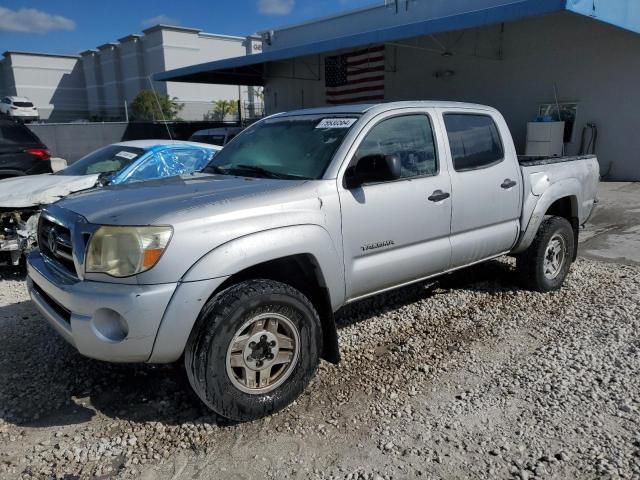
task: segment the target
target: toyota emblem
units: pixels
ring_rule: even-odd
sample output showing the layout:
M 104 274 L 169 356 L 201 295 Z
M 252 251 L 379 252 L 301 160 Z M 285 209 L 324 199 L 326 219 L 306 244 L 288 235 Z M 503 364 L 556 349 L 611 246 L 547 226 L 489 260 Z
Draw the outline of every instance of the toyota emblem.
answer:
M 47 240 L 47 245 L 49 249 L 53 255 L 57 255 L 58 244 L 57 239 L 57 233 L 55 229 L 51 228 L 48 233 Z

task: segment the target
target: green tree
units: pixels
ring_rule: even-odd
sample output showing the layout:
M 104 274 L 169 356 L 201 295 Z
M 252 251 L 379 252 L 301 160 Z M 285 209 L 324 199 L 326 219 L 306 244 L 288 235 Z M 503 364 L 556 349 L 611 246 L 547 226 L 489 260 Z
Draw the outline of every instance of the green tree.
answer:
M 227 115 L 236 115 L 238 112 L 238 105 L 236 100 L 221 100 L 213 102 L 213 110 L 208 119 L 223 121 Z
M 185 105 L 178 103 L 177 98 L 172 98 L 163 94 L 157 94 L 157 99 L 155 93 L 150 90 L 141 90 L 134 99 L 131 106 L 133 119 L 141 121 L 156 120 L 176 120 L 178 114 Z

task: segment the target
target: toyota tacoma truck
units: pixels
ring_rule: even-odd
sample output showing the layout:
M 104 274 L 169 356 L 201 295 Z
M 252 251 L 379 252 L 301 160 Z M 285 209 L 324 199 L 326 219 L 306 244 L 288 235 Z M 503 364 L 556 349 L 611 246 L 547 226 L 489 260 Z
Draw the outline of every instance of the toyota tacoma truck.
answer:
M 526 287 L 545 293 L 560 288 L 577 254 L 578 232 L 594 208 L 599 171 L 596 157 L 518 158 L 507 124 L 495 108 L 470 104 L 419 101 L 309 109 L 269 116 L 245 130 L 216 155 L 203 172 L 134 185 L 108 186 L 99 190 L 75 194 L 44 209 L 38 225 L 39 247 L 28 259 L 28 287 L 33 301 L 47 321 L 83 355 L 110 362 L 184 363 L 191 385 L 201 400 L 219 415 L 237 421 L 253 420 L 283 408 L 299 396 L 315 373 L 321 358 L 338 363 L 339 353 L 334 313 L 345 305 L 373 295 L 505 255 L 516 257 L 516 270 Z

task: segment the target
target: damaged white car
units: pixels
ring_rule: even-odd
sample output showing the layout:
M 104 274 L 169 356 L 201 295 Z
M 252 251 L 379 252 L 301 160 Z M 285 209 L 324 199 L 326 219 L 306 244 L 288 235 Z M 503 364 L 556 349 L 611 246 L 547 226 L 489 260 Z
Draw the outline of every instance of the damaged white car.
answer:
M 66 168 L 54 174 L 24 176 L 0 180 L 0 264 L 19 265 L 24 257 L 38 244 L 36 234 L 40 209 L 73 193 L 101 186 L 136 182 L 193 173 L 202 170 L 222 147 L 194 142 L 158 140 L 141 140 L 112 144 L 89 154 Z

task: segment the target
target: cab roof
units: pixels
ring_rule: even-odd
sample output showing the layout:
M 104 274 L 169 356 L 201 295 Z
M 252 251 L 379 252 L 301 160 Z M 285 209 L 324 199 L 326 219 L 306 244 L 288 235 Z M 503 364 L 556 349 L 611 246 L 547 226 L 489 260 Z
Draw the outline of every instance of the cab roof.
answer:
M 415 100 L 417 101 L 407 101 L 389 102 L 374 104 L 361 104 L 330 106 L 296 110 L 280 113 L 273 116 L 306 115 L 322 115 L 345 114 L 362 114 L 370 112 L 379 113 L 390 110 L 404 108 L 466 108 L 478 110 L 496 110 L 491 107 L 485 105 L 461 102 L 441 101 Z

